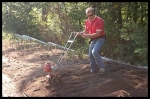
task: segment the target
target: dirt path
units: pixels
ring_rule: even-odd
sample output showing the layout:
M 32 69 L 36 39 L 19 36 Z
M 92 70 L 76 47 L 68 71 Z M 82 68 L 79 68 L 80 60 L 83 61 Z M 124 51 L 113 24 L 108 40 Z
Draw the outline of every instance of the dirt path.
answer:
M 2 97 L 28 97 L 22 92 L 20 92 L 20 91 L 17 86 L 17 85 L 14 84 L 11 80 L 11 79 L 6 76 L 7 75 L 2 74 Z
M 74 60 L 72 58 L 71 60 L 64 58 L 61 63 L 61 67 L 60 67 L 54 72 L 58 74 L 59 83 L 55 83 L 49 82 L 46 76 L 48 74 L 43 71 L 43 66 L 48 62 L 52 64 L 57 61 L 62 52 L 61 50 L 53 49 L 49 50 L 49 51 L 45 49 L 40 49 L 36 50 L 36 48 L 32 50 L 31 49 L 15 51 L 15 49 L 10 47 L 11 48 L 7 48 L 7 52 L 5 47 L 3 47 L 2 53 L 2 57 L 4 57 L 10 59 L 10 61 L 2 63 L 2 73 L 7 76 L 11 79 L 11 83 L 14 83 L 17 87 L 18 88 L 20 93 L 24 93 L 29 97 L 148 97 L 148 71 L 147 69 L 132 67 L 134 66 L 125 65 L 120 63 L 104 61 L 106 65 L 106 70 L 105 74 L 100 76 L 100 75 L 89 73 L 90 69 L 89 60 L 88 58 L 83 59 L 79 59 L 75 57 Z M 10 94 L 14 93 L 8 88 L 3 88 L 3 92 L 7 92 Z M 7 83 L 2 83 L 10 86 L 10 82 L 6 82 Z M 5 82 L 4 80 L 2 81 Z

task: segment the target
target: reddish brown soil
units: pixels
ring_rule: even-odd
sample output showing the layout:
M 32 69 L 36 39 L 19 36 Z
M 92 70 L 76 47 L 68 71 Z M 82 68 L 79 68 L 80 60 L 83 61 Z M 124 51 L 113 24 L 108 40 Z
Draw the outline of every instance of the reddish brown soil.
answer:
M 8 58 L 13 61 L 9 61 L 2 64 L 2 73 L 8 76 L 12 81 L 12 83 L 15 83 L 19 92 L 23 92 L 24 93 L 29 97 L 148 97 L 148 71 L 147 69 L 139 68 L 132 66 L 127 65 L 116 62 L 112 62 L 104 61 L 106 65 L 106 69 L 105 74 L 101 75 L 99 75 L 95 73 L 89 73 L 90 69 L 89 60 L 88 58 L 80 59 L 76 57 L 70 59 L 66 57 L 62 60 L 58 68 L 55 72 L 58 76 L 58 83 L 50 82 L 49 82 L 48 78 L 46 78 L 47 73 L 43 71 L 43 66 L 45 66 L 47 62 L 53 64 L 57 61 L 61 54 L 62 50 L 54 49 L 41 49 L 35 48 L 24 50 L 16 50 L 12 47 L 7 48 L 3 46 L 2 53 L 2 57 Z M 9 92 L 10 90 L 6 91 Z

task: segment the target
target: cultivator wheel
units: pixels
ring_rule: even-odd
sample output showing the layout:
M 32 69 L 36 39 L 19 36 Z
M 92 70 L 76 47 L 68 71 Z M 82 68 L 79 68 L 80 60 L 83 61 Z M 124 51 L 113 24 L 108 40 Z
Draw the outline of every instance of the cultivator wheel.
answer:
M 53 82 L 52 81 L 52 79 L 48 79 L 49 83 Z
M 53 77 L 49 78 L 49 83 L 52 83 L 50 82 L 54 83 L 58 83 L 58 77 Z
M 53 83 L 58 83 L 58 78 L 56 77 L 55 76 L 52 80 Z

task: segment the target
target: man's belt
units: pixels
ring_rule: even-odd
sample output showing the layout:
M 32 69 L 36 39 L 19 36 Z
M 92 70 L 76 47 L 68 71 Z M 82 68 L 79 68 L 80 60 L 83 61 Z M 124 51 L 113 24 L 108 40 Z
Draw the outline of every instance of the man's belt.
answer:
M 93 41 L 95 39 L 101 38 L 105 38 L 106 41 L 106 35 L 102 35 L 104 36 L 101 36 L 97 38 L 90 39 L 89 43 Z

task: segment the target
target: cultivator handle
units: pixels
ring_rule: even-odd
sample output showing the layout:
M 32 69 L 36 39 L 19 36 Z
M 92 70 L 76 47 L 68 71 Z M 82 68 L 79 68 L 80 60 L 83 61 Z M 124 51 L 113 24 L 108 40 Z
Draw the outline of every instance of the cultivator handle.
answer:
M 55 70 L 59 65 L 65 55 L 67 55 L 67 53 L 69 50 L 71 46 L 75 40 L 77 36 L 77 35 L 76 32 L 71 32 L 71 33 L 64 48 L 63 54 L 60 56 L 56 64 L 57 65 L 55 65 L 51 67 Z M 74 35 L 75 33 L 76 35 Z

